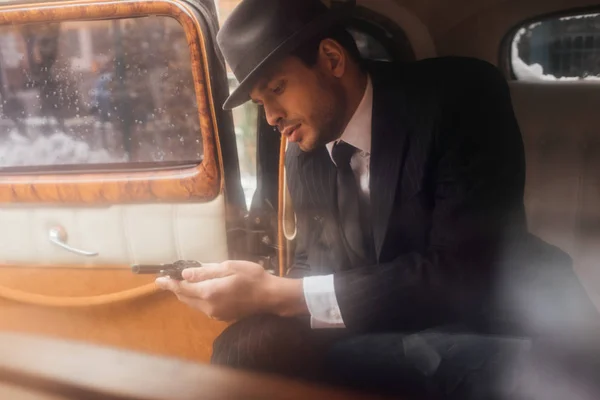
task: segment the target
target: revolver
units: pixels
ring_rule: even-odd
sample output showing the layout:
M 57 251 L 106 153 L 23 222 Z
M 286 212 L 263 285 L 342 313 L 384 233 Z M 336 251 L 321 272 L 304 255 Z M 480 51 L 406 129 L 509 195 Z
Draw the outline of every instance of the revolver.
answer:
M 180 260 L 173 263 L 162 264 L 158 265 L 143 265 L 137 264 L 131 266 L 131 271 L 135 274 L 157 274 L 161 276 L 168 276 L 172 279 L 179 280 L 183 280 L 182 271 L 188 268 L 197 268 L 202 266 L 201 262 L 194 261 Z

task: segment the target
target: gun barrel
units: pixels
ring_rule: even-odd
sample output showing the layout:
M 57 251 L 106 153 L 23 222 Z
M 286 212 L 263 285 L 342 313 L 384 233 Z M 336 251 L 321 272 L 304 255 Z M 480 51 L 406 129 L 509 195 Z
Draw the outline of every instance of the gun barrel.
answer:
M 134 265 L 131 267 L 131 271 L 136 274 L 158 274 L 162 271 L 169 268 L 169 265 Z

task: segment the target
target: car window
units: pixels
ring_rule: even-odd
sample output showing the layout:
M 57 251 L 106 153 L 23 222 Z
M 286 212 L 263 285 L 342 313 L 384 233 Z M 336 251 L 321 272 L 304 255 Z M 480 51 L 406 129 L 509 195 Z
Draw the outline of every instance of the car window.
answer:
M 542 19 L 525 24 L 518 29 L 512 38 L 511 44 L 511 65 L 514 76 L 519 80 L 580 81 L 595 81 L 600 82 L 600 14 L 596 13 L 562 16 Z
M 189 49 L 183 27 L 172 17 L 143 17 L 114 20 L 32 24 L 0 27 L 0 94 L 2 98 L 0 118 L 0 167 L 6 170 L 23 167 L 36 171 L 45 171 L 67 166 L 71 168 L 102 165 L 120 169 L 136 168 L 145 163 L 199 163 L 204 155 Z

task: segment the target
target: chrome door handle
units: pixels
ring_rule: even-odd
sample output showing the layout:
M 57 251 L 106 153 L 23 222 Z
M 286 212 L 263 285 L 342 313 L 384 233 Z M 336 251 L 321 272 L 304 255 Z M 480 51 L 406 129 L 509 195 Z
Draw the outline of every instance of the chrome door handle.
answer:
M 50 229 L 49 234 L 49 238 L 50 242 L 70 252 L 84 256 L 93 257 L 99 254 L 96 252 L 90 252 L 78 249 L 72 247 L 67 244 L 68 237 L 67 233 L 63 228 L 59 227 L 55 227 Z

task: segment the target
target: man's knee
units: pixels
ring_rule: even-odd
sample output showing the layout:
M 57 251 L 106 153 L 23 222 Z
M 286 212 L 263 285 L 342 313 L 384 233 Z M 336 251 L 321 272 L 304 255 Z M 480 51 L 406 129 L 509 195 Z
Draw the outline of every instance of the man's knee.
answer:
M 272 315 L 260 315 L 241 320 L 227 327 L 213 343 L 213 353 L 211 359 L 212 364 L 257 371 L 278 373 L 295 376 L 306 376 L 316 370 L 317 356 L 315 349 L 311 342 L 310 327 L 299 319 L 277 317 Z
M 337 343 L 329 350 L 327 359 L 330 369 L 336 371 L 343 383 L 369 389 L 377 389 L 388 394 L 433 398 L 510 398 L 510 391 L 514 390 L 515 378 L 514 372 L 518 371 L 524 359 L 529 353 L 530 341 L 526 339 L 496 337 L 465 333 L 451 333 L 431 331 L 413 334 L 378 334 L 358 336 Z
M 235 366 L 246 363 L 248 359 L 254 358 L 266 348 L 271 348 L 277 345 L 276 335 L 274 331 L 280 330 L 279 322 L 273 317 L 266 315 L 260 315 L 247 318 L 236 322 L 226 328 L 215 340 L 213 344 L 213 351 L 211 363 L 231 366 Z

